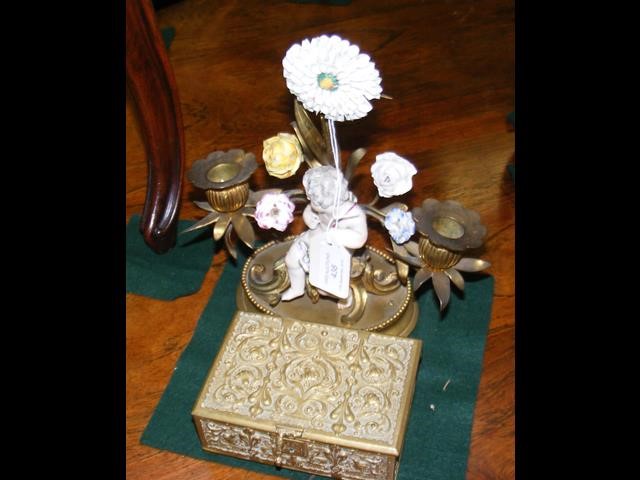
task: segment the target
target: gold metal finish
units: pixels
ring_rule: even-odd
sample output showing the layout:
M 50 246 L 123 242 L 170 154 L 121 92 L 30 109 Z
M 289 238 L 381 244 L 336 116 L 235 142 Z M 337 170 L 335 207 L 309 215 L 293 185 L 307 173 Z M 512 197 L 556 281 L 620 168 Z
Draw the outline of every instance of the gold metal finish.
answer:
M 231 324 L 194 407 L 192 414 L 203 448 L 213 452 L 336 478 L 364 480 L 374 479 L 393 480 L 396 474 L 412 400 L 422 341 L 247 312 L 237 312 Z
M 205 190 L 205 194 L 208 202 L 194 201 L 198 207 L 211 213 L 182 232 L 183 233 L 213 226 L 213 237 L 216 242 L 224 238 L 225 245 L 232 258 L 237 259 L 236 236 L 232 235 L 233 230 L 239 239 L 252 249 L 256 238 L 253 226 L 246 217 L 254 217 L 256 204 L 263 195 L 270 192 L 281 193 L 282 189 L 273 189 L 260 192 L 252 192 L 249 188 L 248 179 L 257 167 L 255 156 L 240 149 L 234 149 L 226 152 L 220 151 L 213 152 L 206 157 L 195 162 L 187 175 L 194 185 Z M 297 199 L 298 195 L 297 190 L 291 190 L 291 196 Z
M 453 239 L 458 239 L 464 235 L 464 226 L 454 219 L 449 217 L 440 217 L 433 219 L 432 224 L 433 228 L 441 235 L 448 238 Z
M 246 182 L 258 166 L 253 153 L 247 153 L 240 149 L 234 149 L 227 151 L 216 151 L 211 153 L 205 158 L 197 160 L 191 167 L 187 173 L 187 178 L 197 187 L 206 190 L 211 189 L 222 190 L 234 185 Z
M 421 235 L 419 241 L 419 249 L 420 257 L 425 263 L 429 267 L 434 270 L 445 270 L 450 268 L 457 264 L 462 257 L 461 253 L 451 251 L 433 244 L 428 237 Z
M 215 241 L 217 241 L 224 236 L 226 231 L 231 222 L 231 217 L 228 215 L 221 215 L 221 216 L 215 225 L 213 229 L 213 237 Z
M 399 259 L 395 259 L 398 278 L 403 285 L 406 285 L 410 269 L 409 270 L 409 265 Z M 393 251 L 402 255 L 406 255 L 408 252 L 405 246 L 399 245 L 392 239 L 391 240 Z
M 232 228 L 227 228 L 224 234 L 224 237 L 225 245 L 229 253 L 235 261 L 236 259 L 237 261 L 237 249 L 236 244 L 232 241 L 231 234 L 232 232 Z
M 362 281 L 367 291 L 371 292 L 378 295 L 385 295 L 392 292 L 400 287 L 402 285 L 399 281 L 397 272 L 385 272 L 380 269 L 376 269 L 369 263 L 367 263 L 362 276 Z
M 207 203 L 208 210 L 206 211 L 212 211 L 208 215 L 191 226 L 181 232 L 183 234 L 188 232 L 197 230 L 213 224 L 219 220 L 222 215 L 221 213 L 213 211 Z M 199 202 L 201 203 L 205 203 L 207 202 Z
M 419 244 L 410 241 L 401 246 L 394 245 L 393 251 L 398 263 L 402 262 L 417 269 L 414 279 L 414 290 L 418 290 L 426 281 L 431 280 L 442 311 L 448 306 L 450 298 L 451 282 L 462 291 L 464 287 L 464 279 L 459 271 L 476 272 L 489 267 L 490 263 L 479 259 L 462 258 L 466 250 L 480 246 L 486 233 L 486 227 L 482 224 L 478 213 L 464 208 L 460 203 L 453 201 L 440 202 L 434 199 L 427 199 L 418 207 L 413 209 L 412 213 L 420 236 Z M 374 208 L 375 201 L 367 207 L 369 214 L 381 220 L 384 212 Z
M 209 169 L 206 175 L 207 179 L 212 182 L 217 183 L 221 183 L 229 181 L 239 174 L 241 170 L 241 166 L 237 163 L 221 163 L 216 165 Z
M 255 233 L 248 219 L 240 212 L 236 212 L 231 216 L 231 220 L 233 227 L 236 232 L 238 236 L 249 248 L 253 249 L 256 239 Z
M 300 441 L 283 437 L 279 465 L 294 470 L 346 480 L 394 480 L 397 476 L 399 462 L 394 456 L 368 452 L 321 442 L 308 440 Z M 276 458 L 274 454 L 274 445 L 277 440 L 276 434 L 237 425 L 194 417 L 197 431 L 202 443 L 203 450 L 261 463 L 276 465 Z
M 352 304 L 347 314 L 340 316 L 340 324 L 347 327 L 356 327 L 357 322 L 363 317 L 368 297 L 367 289 L 363 288 L 359 288 L 353 284 L 350 285 L 352 298 L 351 299 Z M 344 305 L 345 301 L 340 301 L 338 304 L 338 308 L 347 308 L 349 307 Z
M 297 318 L 328 325 L 343 326 L 361 330 L 374 331 L 403 336 L 409 335 L 417 323 L 418 307 L 414 299 L 412 286 L 409 280 L 404 286 L 399 280 L 394 261 L 390 256 L 372 247 L 367 247 L 362 255 L 352 257 L 351 288 L 350 301 L 337 302 L 333 299 L 323 296 L 314 288 L 306 287 L 306 295 L 290 302 L 280 302 L 280 294 L 290 285 L 283 259 L 294 237 L 281 242 L 272 242 L 257 249 L 246 262 L 241 275 L 241 284 L 236 291 L 237 309 L 252 312 L 258 312 L 290 318 Z
M 233 212 L 243 207 L 249 198 L 249 188 L 248 181 L 240 184 L 232 186 L 228 188 L 220 190 L 209 189 L 205 191 L 209 203 L 217 212 Z M 236 165 L 234 164 L 221 164 L 213 168 L 224 167 L 227 165 Z
M 332 153 L 328 128 L 328 123 L 321 114 L 319 115 L 322 132 L 318 129 L 310 116 L 308 111 L 303 108 L 299 101 L 294 100 L 294 112 L 296 120 L 291 125 L 301 145 L 304 154 L 304 158 L 309 167 L 313 168 L 324 165 L 333 165 Z M 357 166 L 366 153 L 366 149 L 362 148 L 358 148 L 351 153 L 347 161 L 344 173 L 345 178 L 350 181 Z
M 320 294 L 317 288 L 312 285 L 309 281 L 308 276 L 305 280 L 305 292 L 313 304 L 319 303 L 318 302 L 320 298 Z M 277 301 L 276 303 L 270 304 L 273 306 L 277 305 Z
M 480 247 L 486 234 L 486 227 L 482 224 L 478 213 L 463 207 L 459 202 L 448 200 L 441 202 L 435 199 L 425 199 L 419 207 L 414 208 L 412 212 L 416 225 L 416 229 L 423 235 L 428 237 L 433 244 L 456 252 L 463 252 L 469 249 Z
M 324 137 L 319 131 L 309 116 L 309 114 L 302 106 L 299 101 L 294 100 L 294 113 L 296 120 L 296 124 L 294 128 L 303 148 L 321 165 L 327 165 L 331 164 L 331 150 L 327 141 L 328 136 Z M 322 123 L 327 123 L 323 118 Z
M 366 154 L 367 150 L 363 148 L 358 148 L 352 152 L 347 161 L 346 168 L 345 167 L 344 177 L 348 180 L 346 181 L 350 181 L 355 171 L 355 169 L 361 160 L 364 156 Z
M 288 287 L 289 283 L 288 271 L 285 264 L 284 259 L 278 259 L 271 268 L 271 264 L 252 264 L 248 271 L 249 275 L 249 281 L 252 286 L 252 290 L 258 293 L 262 293 L 266 294 L 283 291 Z M 242 273 L 244 278 L 249 261 L 247 261 Z M 260 252 L 264 249 L 262 247 L 255 252 Z
M 464 290 L 465 281 L 459 271 L 477 272 L 489 267 L 490 263 L 483 260 L 470 258 L 462 258 L 462 252 L 448 250 L 447 248 L 434 245 L 427 235 L 421 232 L 421 237 L 419 243 L 409 242 L 403 245 L 407 254 L 398 253 L 398 250 L 394 249 L 394 256 L 417 269 L 413 282 L 414 290 L 418 290 L 426 281 L 432 280 L 433 287 L 440 304 L 440 310 L 443 311 L 448 305 L 450 298 L 451 282 L 459 289 Z

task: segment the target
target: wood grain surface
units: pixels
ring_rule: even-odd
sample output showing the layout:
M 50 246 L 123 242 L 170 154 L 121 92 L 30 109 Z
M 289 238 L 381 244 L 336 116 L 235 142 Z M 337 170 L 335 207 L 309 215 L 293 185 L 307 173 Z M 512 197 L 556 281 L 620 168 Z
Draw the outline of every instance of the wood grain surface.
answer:
M 347 7 L 287 2 L 186 0 L 156 12 L 159 26 L 173 26 L 177 31 L 169 52 L 181 101 L 186 149 L 185 170 L 212 151 L 242 148 L 261 158 L 263 140 L 280 132 L 292 132 L 293 110 L 292 99 L 282 76 L 281 60 L 291 43 L 324 33 L 336 33 L 350 40 L 371 56 L 381 73 L 384 92 L 394 99 L 374 101 L 374 109 L 365 119 L 338 124 L 338 135 L 344 157 L 358 146 L 369 150 L 356 171 L 355 192 L 360 201 L 369 201 L 376 194 L 368 172 L 376 154 L 391 150 L 413 161 L 419 169 L 412 192 L 401 198 L 412 207 L 426 198 L 451 199 L 479 212 L 489 232 L 482 256 L 493 264 L 489 271 L 496 279 L 493 307 L 473 425 L 467 479 L 514 479 L 514 255 L 515 187 L 505 167 L 513 160 L 514 136 L 505 119 L 514 108 L 514 6 L 510 0 L 420 1 L 353 0 Z M 228 257 L 224 249 L 216 253 L 199 293 L 168 302 L 127 294 L 127 407 L 126 470 L 128 479 L 252 479 L 278 478 L 185 457 L 140 445 L 140 437 L 173 371 L 176 361 L 189 340 Z M 128 98 L 126 132 L 126 216 L 141 212 L 145 200 L 147 171 L 144 148 L 131 104 Z M 204 215 L 191 201 L 205 198 L 184 178 L 180 218 L 197 219 Z M 254 190 L 268 185 L 286 188 L 300 187 L 303 169 L 289 180 L 273 179 L 260 167 L 250 180 Z M 373 231 L 370 243 L 385 248 L 384 238 Z M 302 224 L 298 217 L 292 231 L 300 231 Z
M 130 98 L 137 112 L 147 155 L 148 172 L 146 202 L 141 214 L 140 229 L 147 244 L 158 253 L 163 253 L 175 246 L 184 163 L 184 132 L 176 84 L 150 0 L 127 0 L 126 5 L 126 41 L 127 45 L 126 64 L 127 84 L 131 94 Z

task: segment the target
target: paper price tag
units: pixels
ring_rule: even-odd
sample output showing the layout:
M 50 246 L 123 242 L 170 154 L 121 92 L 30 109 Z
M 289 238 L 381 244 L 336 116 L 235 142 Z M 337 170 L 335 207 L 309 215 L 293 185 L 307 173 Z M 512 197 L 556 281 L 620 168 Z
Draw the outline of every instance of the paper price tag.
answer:
M 323 238 L 311 242 L 309 250 L 309 282 L 317 288 L 342 299 L 346 299 L 349 293 L 349 289 L 351 262 L 351 256 L 344 246 L 330 244 Z

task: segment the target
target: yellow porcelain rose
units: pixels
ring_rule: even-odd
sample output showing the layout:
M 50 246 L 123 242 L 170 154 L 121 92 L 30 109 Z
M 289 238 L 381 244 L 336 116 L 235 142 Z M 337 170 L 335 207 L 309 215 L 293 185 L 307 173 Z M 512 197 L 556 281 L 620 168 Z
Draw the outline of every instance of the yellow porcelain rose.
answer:
M 278 133 L 278 135 L 263 141 L 263 157 L 266 169 L 270 175 L 282 179 L 287 178 L 295 174 L 299 167 L 303 158 L 301 146 L 296 136 L 288 133 Z

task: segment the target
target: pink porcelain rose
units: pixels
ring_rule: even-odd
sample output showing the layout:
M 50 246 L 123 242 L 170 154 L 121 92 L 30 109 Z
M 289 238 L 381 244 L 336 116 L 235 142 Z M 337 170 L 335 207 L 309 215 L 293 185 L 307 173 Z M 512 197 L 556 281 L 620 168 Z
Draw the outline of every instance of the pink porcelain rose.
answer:
M 270 193 L 263 196 L 256 206 L 255 218 L 260 228 L 265 229 L 273 228 L 279 231 L 283 232 L 293 220 L 293 213 L 295 209 L 295 205 L 291 201 L 284 193 L 274 194 Z

